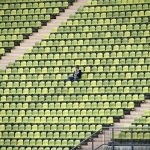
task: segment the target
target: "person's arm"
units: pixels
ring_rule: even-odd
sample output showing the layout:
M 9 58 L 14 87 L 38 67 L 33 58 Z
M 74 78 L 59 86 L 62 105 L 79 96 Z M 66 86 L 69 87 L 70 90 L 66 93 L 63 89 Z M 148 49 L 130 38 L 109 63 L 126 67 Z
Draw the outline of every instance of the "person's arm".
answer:
M 82 74 L 81 70 L 79 70 L 79 72 L 77 76 L 79 77 L 77 78 L 81 78 Z

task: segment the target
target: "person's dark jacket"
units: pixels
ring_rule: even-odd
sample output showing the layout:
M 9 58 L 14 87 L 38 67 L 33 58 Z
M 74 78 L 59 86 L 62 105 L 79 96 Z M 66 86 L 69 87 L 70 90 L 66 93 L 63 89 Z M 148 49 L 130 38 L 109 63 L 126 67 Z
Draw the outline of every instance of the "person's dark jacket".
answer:
M 79 72 L 77 75 L 77 76 L 80 80 L 82 76 L 82 73 L 80 69 Z M 74 71 L 73 75 L 73 77 L 75 73 Z

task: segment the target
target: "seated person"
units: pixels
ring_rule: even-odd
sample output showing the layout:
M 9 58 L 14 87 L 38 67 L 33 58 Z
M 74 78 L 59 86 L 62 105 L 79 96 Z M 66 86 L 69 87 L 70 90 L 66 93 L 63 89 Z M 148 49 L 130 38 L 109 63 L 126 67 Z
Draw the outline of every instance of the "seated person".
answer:
M 82 75 L 82 73 L 80 69 L 79 70 L 79 66 L 76 66 L 76 70 L 74 71 L 73 76 L 69 77 L 68 79 L 71 81 L 76 81 L 80 79 L 81 79 Z

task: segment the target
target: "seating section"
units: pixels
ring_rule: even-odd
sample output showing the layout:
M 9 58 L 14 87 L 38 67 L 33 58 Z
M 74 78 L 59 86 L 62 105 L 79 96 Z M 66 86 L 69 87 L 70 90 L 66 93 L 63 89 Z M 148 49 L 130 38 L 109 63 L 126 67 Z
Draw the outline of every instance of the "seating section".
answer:
M 122 144 L 133 141 L 136 145 L 139 144 L 149 144 L 150 138 L 150 111 L 145 111 L 144 115 L 143 116 L 136 119 L 135 118 L 134 124 L 133 122 L 130 128 L 123 131 L 118 135 L 117 134 L 115 138 L 116 140 L 116 141 L 121 143 Z
M 37 1 L 31 0 L 22 0 L 18 1 L 14 0 L 13 1 L 3 0 L 4 1 L 0 1 L 0 35 L 0 56 L 4 55 L 6 51 L 7 52 L 10 52 L 13 47 L 20 44 L 20 43 L 23 39 L 28 38 L 28 36 L 39 29 L 42 25 L 46 25 L 47 24 L 45 23 L 49 21 L 69 6 L 73 0 L 66 0 L 62 1 L 56 0 L 41 0 Z
M 14 64 L 10 64 L 8 68 L 0 73 L 0 109 L 1 107 L 0 116 L 0 145 L 2 150 L 10 149 L 21 150 L 29 149 L 27 150 L 69 150 L 96 131 L 102 131 L 102 127 L 110 126 L 121 118 L 127 113 L 144 100 L 144 94 L 150 92 L 150 60 L 149 31 L 150 27 L 149 22 L 149 1 L 141 0 L 94 0 L 81 9 L 65 23 L 62 24 L 57 30 L 46 37 L 32 49 L 28 50 L 26 54 L 17 60 Z M 67 77 L 72 75 L 75 65 L 79 65 L 83 73 L 82 79 L 74 82 L 66 81 Z

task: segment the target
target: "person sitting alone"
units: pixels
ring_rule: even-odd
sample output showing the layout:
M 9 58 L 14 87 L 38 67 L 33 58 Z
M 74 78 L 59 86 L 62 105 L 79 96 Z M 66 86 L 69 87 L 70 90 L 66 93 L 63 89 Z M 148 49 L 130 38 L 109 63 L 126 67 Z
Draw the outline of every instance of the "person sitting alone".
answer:
M 82 73 L 80 69 L 79 70 L 79 66 L 76 66 L 76 68 L 73 74 L 74 75 L 68 78 L 70 81 L 76 81 L 80 79 L 81 79 L 82 75 Z

